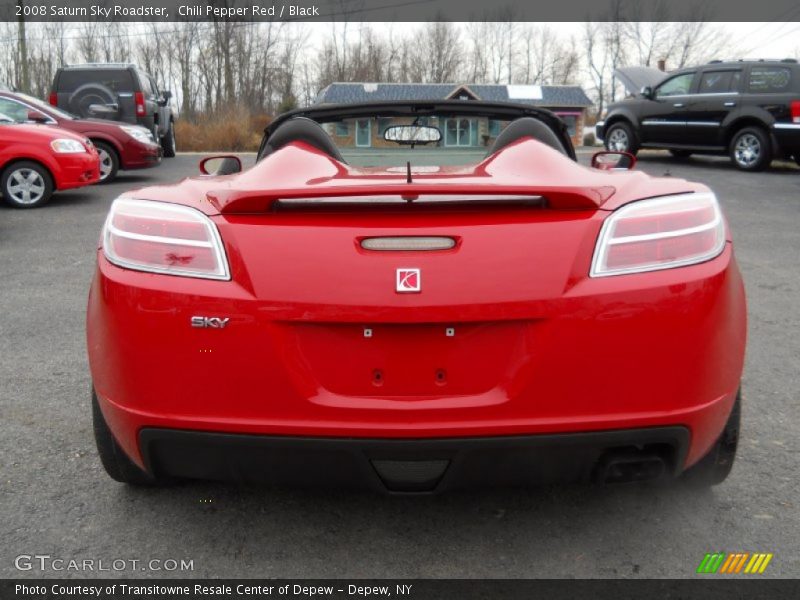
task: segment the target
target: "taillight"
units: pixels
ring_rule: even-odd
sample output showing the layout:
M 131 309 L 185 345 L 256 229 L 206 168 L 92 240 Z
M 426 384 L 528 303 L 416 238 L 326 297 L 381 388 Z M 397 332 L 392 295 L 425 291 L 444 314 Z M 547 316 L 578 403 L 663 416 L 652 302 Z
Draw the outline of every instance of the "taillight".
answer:
M 58 97 L 56 92 L 51 92 L 49 96 L 49 101 L 50 105 L 57 107 L 58 103 Z
M 790 111 L 793 124 L 794 123 L 800 123 L 800 100 L 795 100 L 790 103 Z
M 143 271 L 191 277 L 226 280 L 230 278 L 225 252 L 216 226 L 206 215 L 192 208 L 173 204 L 143 200 L 121 198 L 114 201 L 105 224 L 103 234 L 103 251 L 109 261 L 121 267 Z
M 139 116 L 146 116 L 146 109 L 143 92 L 135 92 L 134 95 L 136 115 Z
M 725 226 L 716 197 L 711 192 L 686 194 L 633 202 L 620 208 L 605 220 L 596 246 L 590 276 L 596 277 L 636 273 L 684 266 L 703 262 L 715 257 L 722 252 L 725 242 Z

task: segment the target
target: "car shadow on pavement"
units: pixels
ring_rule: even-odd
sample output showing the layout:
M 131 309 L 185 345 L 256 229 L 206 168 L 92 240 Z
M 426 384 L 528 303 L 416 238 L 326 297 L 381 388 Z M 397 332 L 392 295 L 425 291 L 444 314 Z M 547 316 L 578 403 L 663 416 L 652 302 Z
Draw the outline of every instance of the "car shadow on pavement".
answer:
M 637 158 L 637 165 L 652 167 L 663 166 L 665 170 L 671 172 L 681 168 L 693 168 L 712 169 L 722 171 L 732 171 L 745 175 L 749 175 L 736 168 L 728 158 L 724 157 L 699 155 L 681 159 L 661 154 L 639 154 Z M 771 174 L 796 175 L 800 174 L 800 168 L 789 162 L 781 161 L 774 161 L 770 167 L 764 171 L 756 172 L 750 175 Z
M 156 529 L 161 540 L 179 540 L 192 558 L 192 549 L 204 549 L 196 558 L 196 576 L 229 576 L 277 573 L 284 577 L 465 577 L 530 576 L 573 577 L 582 566 L 595 576 L 654 576 L 657 572 L 643 568 L 647 554 L 664 536 L 694 543 L 695 533 L 716 521 L 724 528 L 725 495 L 690 487 L 678 481 L 667 484 L 577 485 L 546 486 L 528 489 L 504 489 L 450 492 L 438 495 L 385 496 L 366 492 L 318 489 L 289 489 L 194 482 L 187 482 L 171 488 L 119 488 L 118 497 L 108 499 L 136 509 L 137 517 Z M 604 554 L 621 555 L 622 561 L 604 561 Z M 546 575 L 540 570 L 543 563 L 549 566 Z

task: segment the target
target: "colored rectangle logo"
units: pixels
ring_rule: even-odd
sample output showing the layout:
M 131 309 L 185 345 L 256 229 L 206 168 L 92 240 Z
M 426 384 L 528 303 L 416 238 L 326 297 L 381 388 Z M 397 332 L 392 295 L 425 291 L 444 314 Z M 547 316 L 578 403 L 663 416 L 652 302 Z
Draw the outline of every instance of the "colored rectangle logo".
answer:
M 714 553 L 706 553 L 696 571 L 699 574 L 763 574 L 773 557 L 773 553 L 760 553 L 738 552 L 729 553 L 720 552 Z

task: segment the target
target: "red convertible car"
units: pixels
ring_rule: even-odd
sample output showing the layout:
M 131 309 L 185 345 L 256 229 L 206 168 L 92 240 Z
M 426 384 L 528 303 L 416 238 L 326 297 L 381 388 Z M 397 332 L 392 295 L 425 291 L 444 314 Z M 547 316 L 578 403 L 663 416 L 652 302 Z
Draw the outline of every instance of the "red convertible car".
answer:
M 723 481 L 732 468 L 738 437 L 746 327 L 745 296 L 728 229 L 715 194 L 705 186 L 673 177 L 655 178 L 627 168 L 633 157 L 619 153 L 597 155 L 591 168 L 578 164 L 563 122 L 545 110 L 509 104 L 447 101 L 322 106 L 283 114 L 268 126 L 255 165 L 245 171 L 236 157 L 205 159 L 199 177 L 125 193 L 112 204 L 99 244 L 96 275 L 89 296 L 87 326 L 95 436 L 103 466 L 115 480 L 142 485 L 191 478 L 365 486 L 387 492 L 433 492 L 462 486 L 531 484 L 556 480 L 621 482 L 680 476 L 708 485 Z
M 44 125 L 26 124 L 17 124 L 15 120 L 0 112 L 0 194 L 5 202 L 15 208 L 33 208 L 45 204 L 51 197 L 54 191 L 81 187 L 98 182 L 100 177 L 98 153 L 89 139 L 59 128 Z

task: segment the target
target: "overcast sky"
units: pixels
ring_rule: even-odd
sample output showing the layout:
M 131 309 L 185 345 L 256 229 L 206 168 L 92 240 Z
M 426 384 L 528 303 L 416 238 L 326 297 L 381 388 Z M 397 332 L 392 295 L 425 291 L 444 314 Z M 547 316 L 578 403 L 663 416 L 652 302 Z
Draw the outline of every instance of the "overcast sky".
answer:
M 800 58 L 800 22 L 757 22 L 739 23 L 717 23 L 729 32 L 733 43 L 742 53 L 735 56 L 719 58 Z M 569 22 L 567 23 L 540 23 L 550 27 L 566 38 L 572 35 L 580 35 L 581 23 Z M 395 27 L 397 31 L 407 31 L 411 28 L 419 27 L 421 23 L 392 23 L 385 26 Z M 332 23 L 318 23 L 308 26 L 328 31 L 332 28 Z

